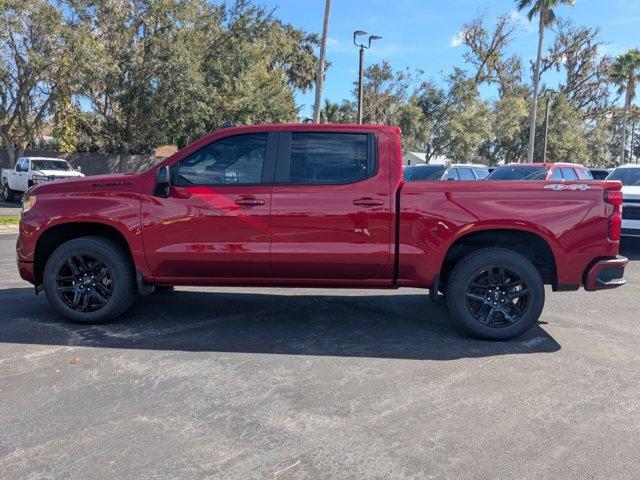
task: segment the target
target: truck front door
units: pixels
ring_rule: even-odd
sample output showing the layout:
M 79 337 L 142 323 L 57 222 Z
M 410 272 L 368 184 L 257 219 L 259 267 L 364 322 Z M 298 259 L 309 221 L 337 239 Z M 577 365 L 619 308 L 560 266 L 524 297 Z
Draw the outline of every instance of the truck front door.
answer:
M 239 278 L 265 278 L 271 276 L 269 253 L 270 241 L 269 222 L 277 140 L 277 133 L 251 133 L 224 137 L 191 154 L 172 167 L 174 174 L 168 198 L 152 197 L 142 204 L 143 238 L 147 259 L 153 275 L 158 278 L 191 278 L 190 283 L 198 282 L 192 279 Z
M 392 250 L 392 227 L 394 199 L 390 192 L 388 145 L 371 133 L 353 132 L 313 132 L 307 131 L 280 133 L 275 182 L 272 196 L 271 223 L 272 236 L 271 259 L 274 277 L 279 278 L 329 280 L 351 280 L 374 279 L 382 276 L 390 261 Z

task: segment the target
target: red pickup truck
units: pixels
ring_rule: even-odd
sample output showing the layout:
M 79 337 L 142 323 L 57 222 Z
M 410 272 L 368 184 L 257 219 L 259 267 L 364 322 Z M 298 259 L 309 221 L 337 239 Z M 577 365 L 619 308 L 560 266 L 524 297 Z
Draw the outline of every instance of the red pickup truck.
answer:
M 36 286 L 36 292 L 44 290 L 52 306 L 69 320 L 85 323 L 108 321 L 128 310 L 137 295 L 177 285 L 203 285 L 388 288 L 413 287 L 430 289 L 432 298 L 444 293 L 453 319 L 474 336 L 492 339 L 514 338 L 536 324 L 543 307 L 546 283 L 556 291 L 579 289 L 596 290 L 621 286 L 627 259 L 618 256 L 622 200 L 620 183 L 607 181 L 544 182 L 402 182 L 400 129 L 388 126 L 272 125 L 226 128 L 200 139 L 149 171 L 52 182 L 31 188 L 25 195 L 17 249 L 20 276 Z

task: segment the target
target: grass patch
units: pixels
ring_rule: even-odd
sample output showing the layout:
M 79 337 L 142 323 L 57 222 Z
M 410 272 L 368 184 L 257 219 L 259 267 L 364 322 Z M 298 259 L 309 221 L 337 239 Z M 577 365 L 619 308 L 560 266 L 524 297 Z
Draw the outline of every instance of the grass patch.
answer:
M 18 224 L 20 220 L 20 216 L 14 216 L 16 217 L 11 216 L 13 217 L 0 217 L 0 225 L 16 225 Z

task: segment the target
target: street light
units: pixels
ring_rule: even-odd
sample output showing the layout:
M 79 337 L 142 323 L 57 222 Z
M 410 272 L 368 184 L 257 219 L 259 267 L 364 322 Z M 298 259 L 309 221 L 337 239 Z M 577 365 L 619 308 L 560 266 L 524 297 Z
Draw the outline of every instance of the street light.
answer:
M 544 121 L 544 136 L 543 159 L 543 163 L 546 163 L 547 156 L 548 136 L 549 118 L 550 112 L 550 108 L 551 96 L 558 93 L 555 90 L 547 89 L 544 94 L 546 98 L 545 123 Z
M 357 112 L 358 124 L 362 124 L 363 116 L 362 108 L 363 106 L 363 79 L 364 57 L 364 50 L 370 48 L 372 41 L 378 40 L 383 37 L 375 35 L 370 35 L 366 44 L 357 42 L 357 37 L 362 36 L 367 34 L 367 32 L 357 30 L 353 32 L 353 42 L 355 46 L 359 47 L 359 68 L 358 91 L 358 107 Z

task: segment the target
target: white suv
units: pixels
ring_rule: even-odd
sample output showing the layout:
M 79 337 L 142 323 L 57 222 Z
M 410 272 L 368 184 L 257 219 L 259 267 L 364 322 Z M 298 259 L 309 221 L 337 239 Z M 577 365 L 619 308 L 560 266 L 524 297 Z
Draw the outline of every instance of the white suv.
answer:
M 640 237 L 640 164 L 627 164 L 614 169 L 607 178 L 607 180 L 618 180 L 622 182 L 623 202 L 622 236 L 629 236 Z

